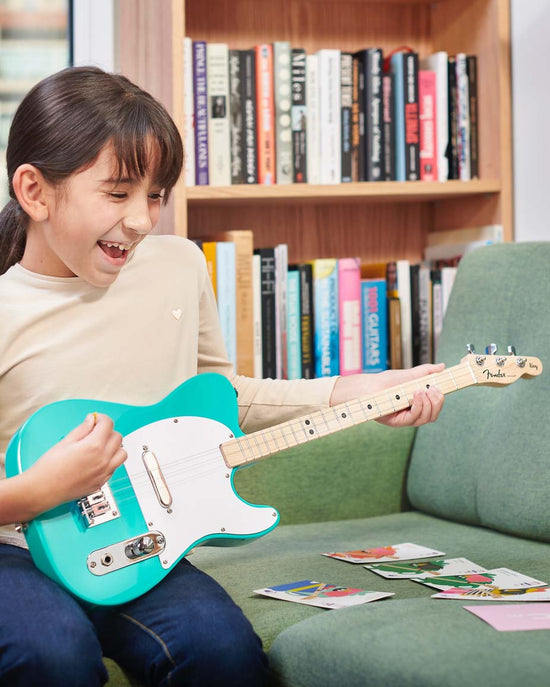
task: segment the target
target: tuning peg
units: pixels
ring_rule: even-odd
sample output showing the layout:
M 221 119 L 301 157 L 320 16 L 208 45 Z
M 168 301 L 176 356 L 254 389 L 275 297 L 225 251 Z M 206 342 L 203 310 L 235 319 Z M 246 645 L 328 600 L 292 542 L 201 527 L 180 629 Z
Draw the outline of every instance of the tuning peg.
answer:
M 486 348 L 485 351 L 487 355 L 494 355 L 497 351 L 498 346 L 494 343 L 490 343 Z
M 469 343 L 466 345 L 467 351 L 469 354 L 475 354 L 475 349 L 474 344 L 470 343 Z
M 514 356 L 516 355 L 516 351 L 515 346 L 509 345 L 507 347 L 507 354 L 510 356 Z

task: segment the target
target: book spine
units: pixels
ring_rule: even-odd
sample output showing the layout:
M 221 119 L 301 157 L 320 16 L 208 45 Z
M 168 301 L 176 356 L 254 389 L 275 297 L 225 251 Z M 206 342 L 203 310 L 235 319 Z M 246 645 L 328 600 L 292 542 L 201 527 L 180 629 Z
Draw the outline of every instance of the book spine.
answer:
M 361 308 L 363 341 L 362 352 L 362 371 L 366 373 L 377 373 L 387 369 L 388 349 L 388 325 L 386 283 L 385 279 L 363 279 L 361 283 Z
M 382 49 L 368 49 L 365 55 L 365 129 L 366 151 L 366 181 L 379 181 L 384 179 L 383 132 L 382 57 Z
M 203 241 L 202 245 L 202 249 L 206 259 L 207 269 L 211 282 L 214 294 L 217 299 L 217 279 L 216 272 L 217 274 L 216 263 L 216 241 Z
M 273 82 L 274 104 L 275 139 L 276 177 L 277 184 L 293 183 L 292 137 L 291 118 L 291 57 L 290 44 L 285 41 L 273 42 Z
M 288 261 L 288 248 L 286 244 L 280 244 L 275 247 L 275 268 L 276 272 L 275 276 L 276 284 L 275 307 L 276 345 L 276 374 L 279 379 L 287 379 L 287 283 Z
M 478 97 L 477 74 L 477 57 L 474 55 L 467 55 L 467 70 L 469 86 L 469 104 L 470 126 L 470 170 L 472 179 L 479 178 L 479 161 L 478 138 Z
M 405 106 L 403 53 L 395 53 L 390 60 L 394 98 L 394 154 L 395 180 L 400 181 L 406 181 L 405 148 Z
M 366 181 L 366 94 L 365 71 L 365 51 L 360 51 L 354 54 L 353 60 L 357 67 L 357 86 L 358 108 L 358 181 Z
M 298 269 L 300 276 L 300 314 L 302 366 L 302 377 L 308 379 L 315 377 L 314 352 L 314 312 L 312 264 L 304 263 L 298 265 Z
M 404 55 L 404 79 L 405 107 L 405 170 L 406 180 L 420 180 L 420 165 L 419 152 L 420 148 L 419 131 L 418 74 L 418 54 L 410 52 Z
M 258 183 L 263 184 L 274 184 L 276 180 L 275 171 L 275 144 L 274 121 L 273 72 L 273 52 L 271 44 L 256 45 L 256 85 L 257 107 L 257 134 L 258 168 Z
M 361 324 L 361 271 L 359 258 L 342 258 L 337 261 L 338 277 L 338 303 L 339 325 L 339 375 L 359 374 L 362 369 L 361 351 L 362 347 Z
M 341 97 L 341 182 L 352 182 L 352 140 L 351 126 L 353 98 L 353 85 L 352 81 L 353 67 L 353 57 L 351 53 L 341 53 L 341 71 L 340 75 L 341 89 L 340 93 Z
M 229 80 L 230 102 L 230 154 L 231 176 L 231 184 L 242 184 L 244 180 L 243 103 L 243 75 L 242 54 L 240 50 L 229 50 Z
M 403 367 L 402 348 L 401 321 L 401 308 L 399 298 L 389 297 L 388 302 L 389 330 L 390 338 L 390 369 L 400 369 Z
M 408 260 L 403 259 L 396 261 L 397 277 L 397 286 L 401 312 L 401 327 L 402 367 L 407 368 L 412 367 L 412 326 L 411 303 L 410 280 L 410 264 Z
M 448 164 L 449 168 L 448 175 L 448 179 L 459 179 L 458 148 L 457 111 L 457 97 L 456 78 L 455 57 L 448 57 L 448 116 L 449 142 L 447 150 Z
M 356 182 L 360 180 L 359 171 L 360 137 L 359 124 L 359 113 L 360 109 L 359 98 L 359 60 L 357 56 L 353 54 L 352 59 L 352 103 L 351 126 L 351 173 L 352 181 Z
M 392 87 L 393 80 L 391 74 L 385 74 L 382 79 L 383 87 L 383 135 L 384 157 L 384 176 L 385 180 L 395 180 L 394 138 L 394 125 L 393 116 L 394 108 L 393 85 Z
M 318 52 L 319 60 L 319 102 L 320 124 L 320 183 L 333 184 L 341 182 L 341 126 L 340 119 L 341 115 L 340 96 L 340 50 L 324 49 Z
M 448 56 L 446 52 L 440 51 L 425 58 L 421 63 L 422 69 L 435 72 L 436 84 L 435 88 L 436 94 L 436 141 L 438 177 L 439 182 L 448 180 L 448 164 L 447 151 L 449 140 L 448 99 Z
M 256 378 L 262 378 L 262 304 L 261 281 L 261 255 L 254 254 L 252 258 L 253 318 L 253 376 Z
M 267 378 L 276 378 L 276 341 L 275 318 L 275 294 L 276 290 L 275 271 L 275 253 L 274 248 L 266 248 L 264 249 L 256 249 L 255 254 L 259 255 L 261 260 L 260 268 L 261 286 L 262 341 L 262 377 Z
M 457 96 L 457 134 L 458 150 L 459 178 L 466 181 L 471 179 L 470 158 L 470 118 L 469 111 L 470 107 L 469 98 L 469 87 L 467 69 L 467 56 L 463 53 L 458 53 L 455 58 L 456 70 Z
M 287 274 L 287 379 L 299 379 L 302 377 L 300 315 L 300 274 L 296 265 L 290 265 Z
M 320 377 L 337 375 L 339 371 L 339 344 L 338 321 L 338 292 L 337 259 L 317 259 L 312 262 L 313 272 L 314 310 L 315 314 L 314 321 L 315 376 Z
M 208 149 L 209 181 L 211 186 L 223 186 L 231 184 L 230 144 L 229 103 L 229 57 L 227 44 L 219 43 L 207 43 L 207 79 L 208 101 Z
M 436 116 L 436 73 L 431 71 L 419 70 L 419 105 L 420 133 L 420 179 L 426 181 L 438 181 L 437 161 Z
M 437 360 L 438 347 L 442 329 L 443 317 L 442 291 L 441 274 L 441 269 L 433 269 L 430 273 L 430 277 L 432 284 L 432 343 L 433 359 Z
M 257 124 L 256 107 L 257 103 L 256 96 L 256 70 L 255 53 L 253 49 L 242 51 L 243 79 L 243 101 L 242 108 L 243 112 L 244 160 L 243 164 L 244 172 L 244 181 L 248 184 L 258 184 L 257 153 Z
M 216 242 L 217 301 L 221 330 L 229 360 L 236 369 L 237 363 L 236 328 L 236 280 L 235 247 L 234 242 Z
M 185 154 L 185 183 L 187 187 L 195 185 L 195 133 L 194 100 L 193 77 L 193 42 L 191 38 L 184 37 L 183 62 L 184 86 L 184 106 L 183 135 Z
M 417 365 L 431 362 L 431 317 L 430 313 L 431 305 L 429 268 L 420 264 L 410 265 L 411 297 L 411 323 L 412 359 L 413 365 Z
M 291 113 L 293 170 L 293 182 L 298 183 L 308 182 L 307 169 L 307 124 L 308 118 L 306 92 L 306 52 L 302 49 L 292 49 L 291 56 L 291 92 L 292 96 Z
M 208 109 L 207 76 L 206 43 L 202 41 L 193 41 L 193 48 L 194 101 L 195 123 L 195 180 L 197 185 L 209 185 L 208 144 Z
M 307 114 L 307 179 L 309 183 L 314 184 L 320 183 L 320 123 L 319 100 L 319 63 L 318 54 L 306 55 L 306 92 Z

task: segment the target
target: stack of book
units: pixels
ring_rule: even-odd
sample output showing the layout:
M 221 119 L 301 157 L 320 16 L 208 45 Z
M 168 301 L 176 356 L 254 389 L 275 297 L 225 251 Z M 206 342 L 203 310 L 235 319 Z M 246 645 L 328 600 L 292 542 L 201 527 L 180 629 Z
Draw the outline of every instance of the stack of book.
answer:
M 256 45 L 248 50 L 234 50 L 224 43 L 210 43 L 184 38 L 184 126 L 187 185 L 280 184 L 307 182 L 317 184 L 365 181 L 473 179 L 479 175 L 478 143 L 477 62 L 476 55 L 437 53 L 422 59 L 413 50 L 399 50 L 385 57 L 380 48 L 369 48 L 352 53 L 326 48 L 311 54 L 284 41 Z
M 361 261 L 359 257 L 321 258 L 298 264 L 289 263 L 287 244 L 254 249 L 252 230 L 238 230 L 222 232 L 196 241 L 204 252 L 217 300 L 222 331 L 228 354 L 238 373 L 248 376 L 292 379 L 374 372 L 431 362 L 436 358 L 438 342 L 458 263 L 462 255 L 481 246 L 502 241 L 502 225 L 493 225 L 429 233 L 423 262 L 413 263 L 406 259 L 376 263 Z

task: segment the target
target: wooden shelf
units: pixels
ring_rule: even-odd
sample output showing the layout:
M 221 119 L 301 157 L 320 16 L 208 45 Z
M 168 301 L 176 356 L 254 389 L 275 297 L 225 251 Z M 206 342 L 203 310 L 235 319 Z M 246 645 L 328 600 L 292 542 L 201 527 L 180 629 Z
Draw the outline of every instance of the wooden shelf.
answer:
M 186 194 L 188 203 L 195 206 L 203 204 L 249 203 L 253 202 L 266 203 L 283 201 L 308 202 L 316 203 L 345 201 L 377 203 L 382 202 L 422 202 L 453 199 L 489 194 L 495 194 L 501 192 L 501 182 L 497 179 L 484 180 L 435 182 L 409 182 L 349 183 L 330 185 L 291 184 L 283 185 L 239 185 L 223 187 L 203 186 L 187 187 Z

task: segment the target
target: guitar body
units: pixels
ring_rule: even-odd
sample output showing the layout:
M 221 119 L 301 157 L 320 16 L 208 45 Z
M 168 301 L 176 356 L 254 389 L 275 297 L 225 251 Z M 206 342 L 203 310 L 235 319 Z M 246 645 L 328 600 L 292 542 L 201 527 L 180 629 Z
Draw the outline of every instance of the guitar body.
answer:
M 38 568 L 74 595 L 93 604 L 110 605 L 123 603 L 139 596 L 155 586 L 194 547 L 204 544 L 231 545 L 245 542 L 268 533 L 277 525 L 280 516 L 272 507 L 249 504 L 239 497 L 233 486 L 234 469 L 227 467 L 219 448 L 221 443 L 243 435 L 238 425 L 238 412 L 235 390 L 224 376 L 208 373 L 190 379 L 157 404 L 149 406 L 133 406 L 89 400 L 62 401 L 45 406 L 32 415 L 13 437 L 7 450 L 6 469 L 8 478 L 22 473 L 91 413 L 98 412 L 111 416 L 129 457 L 101 490 L 77 502 L 66 503 L 39 516 L 28 524 L 25 535 L 32 556 Z

